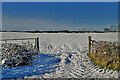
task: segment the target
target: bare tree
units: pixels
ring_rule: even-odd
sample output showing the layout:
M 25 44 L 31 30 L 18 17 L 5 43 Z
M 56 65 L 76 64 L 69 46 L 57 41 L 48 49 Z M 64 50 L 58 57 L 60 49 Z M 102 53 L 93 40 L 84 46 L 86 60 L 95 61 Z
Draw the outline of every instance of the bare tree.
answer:
M 120 25 L 118 25 L 118 30 L 120 33 Z
M 86 31 L 86 28 L 83 28 L 83 31 Z
M 117 26 L 115 25 L 111 25 L 110 27 L 110 31 L 115 32 L 117 31 Z
M 109 32 L 111 30 L 108 28 L 104 28 L 104 32 Z

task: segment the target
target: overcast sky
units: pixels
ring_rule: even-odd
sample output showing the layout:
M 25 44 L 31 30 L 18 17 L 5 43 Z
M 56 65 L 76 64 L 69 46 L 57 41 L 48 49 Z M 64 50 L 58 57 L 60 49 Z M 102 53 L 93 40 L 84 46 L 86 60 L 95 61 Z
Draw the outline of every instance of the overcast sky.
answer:
M 106 27 L 108 27 L 111 25 L 117 25 L 118 23 L 118 3 L 116 2 L 84 2 L 86 3 L 80 2 L 41 2 L 3 2 L 2 5 L 2 12 L 3 30 L 82 30 L 85 28 L 88 30 L 102 30 Z

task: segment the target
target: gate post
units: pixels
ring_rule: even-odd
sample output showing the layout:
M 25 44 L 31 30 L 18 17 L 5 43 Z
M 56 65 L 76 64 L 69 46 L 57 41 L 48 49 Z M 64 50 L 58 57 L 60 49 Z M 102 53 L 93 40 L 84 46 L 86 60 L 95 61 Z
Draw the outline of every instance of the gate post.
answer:
M 37 46 L 38 52 L 39 50 L 39 38 L 38 36 L 36 40 Z
M 89 55 L 91 51 L 91 36 L 88 36 L 88 40 L 89 42 L 88 46 L 89 50 Z

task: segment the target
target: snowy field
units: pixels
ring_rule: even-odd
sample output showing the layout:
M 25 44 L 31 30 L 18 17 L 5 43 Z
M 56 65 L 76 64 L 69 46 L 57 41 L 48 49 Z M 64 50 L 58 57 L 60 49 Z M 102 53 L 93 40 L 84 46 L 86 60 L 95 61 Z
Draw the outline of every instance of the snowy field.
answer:
M 90 36 L 95 40 L 114 41 L 118 41 L 118 33 L 31 33 L 13 32 L 3 32 L 2 34 L 2 38 L 4 39 L 25 38 L 34 38 L 39 37 L 40 39 L 40 54 L 36 56 L 35 55 L 35 60 L 32 62 L 36 63 L 32 66 L 19 67 L 15 68 L 7 69 L 7 68 L 2 71 L 2 77 L 5 78 L 24 78 L 22 77 L 28 78 L 26 77 L 33 78 L 118 78 L 118 73 L 115 71 L 102 69 L 97 66 L 93 65 L 90 60 L 87 56 L 88 48 L 88 36 Z

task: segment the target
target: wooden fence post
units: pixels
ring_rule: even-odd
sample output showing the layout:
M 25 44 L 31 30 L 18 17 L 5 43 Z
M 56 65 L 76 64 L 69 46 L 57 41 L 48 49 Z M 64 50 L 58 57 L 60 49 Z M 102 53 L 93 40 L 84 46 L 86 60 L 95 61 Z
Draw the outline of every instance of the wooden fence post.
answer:
M 37 46 L 38 52 L 39 50 L 39 38 L 38 36 L 36 40 Z
M 89 46 L 88 44 L 89 51 L 89 55 L 91 51 L 91 36 L 88 36 Z
M 22 46 L 23 44 L 23 38 L 22 40 Z
M 7 40 L 5 40 L 5 44 L 7 44 Z
M 28 39 L 28 48 L 30 44 L 29 40 Z

